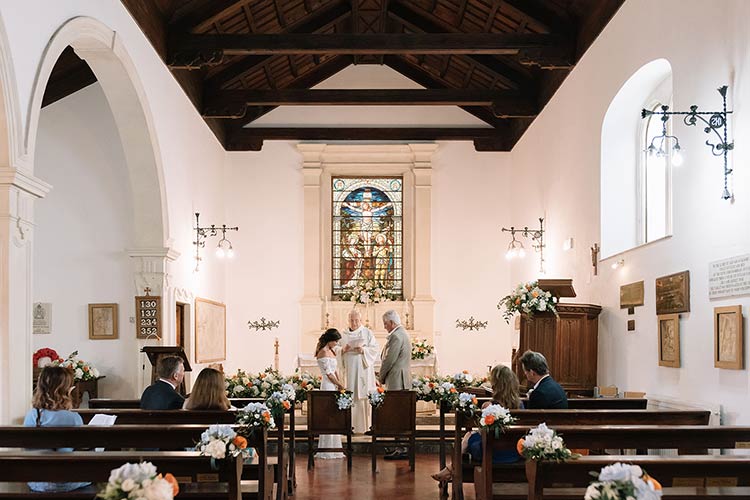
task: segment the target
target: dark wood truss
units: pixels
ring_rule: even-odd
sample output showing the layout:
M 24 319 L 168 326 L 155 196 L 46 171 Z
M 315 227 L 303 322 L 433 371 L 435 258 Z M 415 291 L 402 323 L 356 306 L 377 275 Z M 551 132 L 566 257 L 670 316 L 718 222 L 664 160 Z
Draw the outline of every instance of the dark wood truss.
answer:
M 508 151 L 515 144 L 624 0 L 122 0 L 173 74 L 227 150 L 260 150 L 264 140 L 285 139 L 312 140 L 470 140 L 482 151 Z M 485 126 L 464 128 L 258 127 L 253 122 L 280 105 L 393 105 L 458 106 L 484 122 Z M 315 90 L 311 88 L 352 64 L 383 64 L 421 85 L 425 89 Z M 92 72 L 71 51 L 53 72 L 44 104 L 61 98 L 96 80 Z

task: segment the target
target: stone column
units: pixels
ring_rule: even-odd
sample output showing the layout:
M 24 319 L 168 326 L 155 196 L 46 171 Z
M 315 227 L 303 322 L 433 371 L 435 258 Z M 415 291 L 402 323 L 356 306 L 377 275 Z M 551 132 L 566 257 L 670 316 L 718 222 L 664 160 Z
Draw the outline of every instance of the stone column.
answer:
M 24 169 L 1 167 L 0 172 L 0 421 L 4 425 L 19 422 L 30 406 L 32 391 L 32 315 L 33 253 L 34 201 L 45 196 L 52 187 Z

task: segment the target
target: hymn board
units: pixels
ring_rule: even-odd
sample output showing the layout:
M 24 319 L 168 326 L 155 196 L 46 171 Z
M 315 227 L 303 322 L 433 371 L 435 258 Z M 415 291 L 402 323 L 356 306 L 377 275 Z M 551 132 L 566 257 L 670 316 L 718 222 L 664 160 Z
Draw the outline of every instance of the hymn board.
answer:
M 136 324 L 136 333 L 138 339 L 161 339 L 161 296 L 149 296 L 150 288 L 144 288 L 145 296 L 135 296 Z

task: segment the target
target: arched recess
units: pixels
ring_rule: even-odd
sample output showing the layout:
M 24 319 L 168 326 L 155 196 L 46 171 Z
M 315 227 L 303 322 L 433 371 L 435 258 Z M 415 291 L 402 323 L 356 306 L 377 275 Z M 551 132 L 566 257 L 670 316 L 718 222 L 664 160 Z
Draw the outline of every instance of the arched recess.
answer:
M 70 45 L 79 57 L 88 64 L 99 82 L 114 116 L 126 158 L 134 199 L 135 248 L 139 252 L 163 250 L 169 238 L 168 217 L 164 179 L 160 153 L 147 100 L 135 67 L 118 34 L 97 20 L 89 17 L 77 17 L 68 21 L 54 34 L 45 50 L 36 78 L 30 106 L 28 123 L 25 136 L 26 149 L 33 159 L 42 101 L 52 69 L 65 48 Z
M 600 204 L 601 250 L 602 259 L 631 249 L 645 243 L 639 226 L 643 217 L 642 194 L 644 145 L 644 122 L 639 114 L 642 108 L 651 108 L 659 102 L 669 104 L 672 92 L 672 71 L 670 63 L 665 59 L 657 59 L 642 66 L 623 84 L 610 103 L 602 123 L 600 177 L 601 187 Z M 671 211 L 667 209 L 666 216 L 671 216 Z

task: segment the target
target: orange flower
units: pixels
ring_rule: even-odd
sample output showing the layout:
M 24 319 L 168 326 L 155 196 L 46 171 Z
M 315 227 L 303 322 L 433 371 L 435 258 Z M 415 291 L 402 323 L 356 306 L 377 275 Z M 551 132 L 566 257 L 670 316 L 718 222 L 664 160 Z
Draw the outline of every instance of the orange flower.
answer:
M 378 393 L 382 393 L 381 394 L 385 392 L 385 391 L 382 387 L 378 387 L 377 390 Z
M 253 386 L 252 382 L 248 382 L 247 386 L 248 388 L 252 388 Z
M 289 401 L 284 400 L 286 401 L 283 401 L 283 406 L 285 410 L 289 410 L 291 406 L 289 402 Z
M 301 387 L 304 388 L 307 386 L 307 382 L 306 381 L 302 381 L 301 383 Z
M 523 451 L 524 447 L 523 446 L 525 441 L 524 438 L 520 438 L 517 442 L 517 447 L 516 449 L 519 455 L 523 455 Z
M 462 372 L 463 374 L 467 374 L 470 372 L 467 370 L 463 370 Z
M 269 412 L 264 412 L 262 415 L 265 422 L 270 422 L 270 420 L 271 416 Z
M 458 391 L 454 388 L 451 388 L 450 391 L 451 393 L 455 393 Z
M 429 384 L 428 382 L 428 387 L 431 389 L 435 387 L 435 384 L 431 382 Z
M 495 421 L 495 418 L 492 414 L 485 416 L 485 425 L 490 426 L 488 425 L 492 425 Z
M 515 302 L 516 305 L 519 305 L 521 301 L 520 297 L 519 299 L 518 297 Z
M 164 481 L 165 480 L 172 485 L 173 496 L 176 496 L 179 492 L 179 486 L 177 481 L 175 477 L 170 473 L 166 473 L 163 477 Z M 161 474 L 159 474 L 159 477 L 161 477 Z
M 83 370 L 84 372 L 88 372 L 89 371 L 89 367 L 84 365 Z
M 532 295 L 534 298 L 538 297 L 538 293 L 537 291 L 533 291 L 532 294 Z
M 656 480 L 647 474 L 643 473 L 643 480 L 646 482 L 651 483 L 651 484 L 657 492 L 658 491 L 662 490 L 662 487 L 660 483 Z
M 241 449 L 245 449 L 247 446 L 247 439 L 242 436 L 238 435 L 233 439 L 232 443 L 238 448 Z
M 477 405 L 478 403 L 478 401 L 476 397 L 473 397 L 471 400 L 474 405 Z

